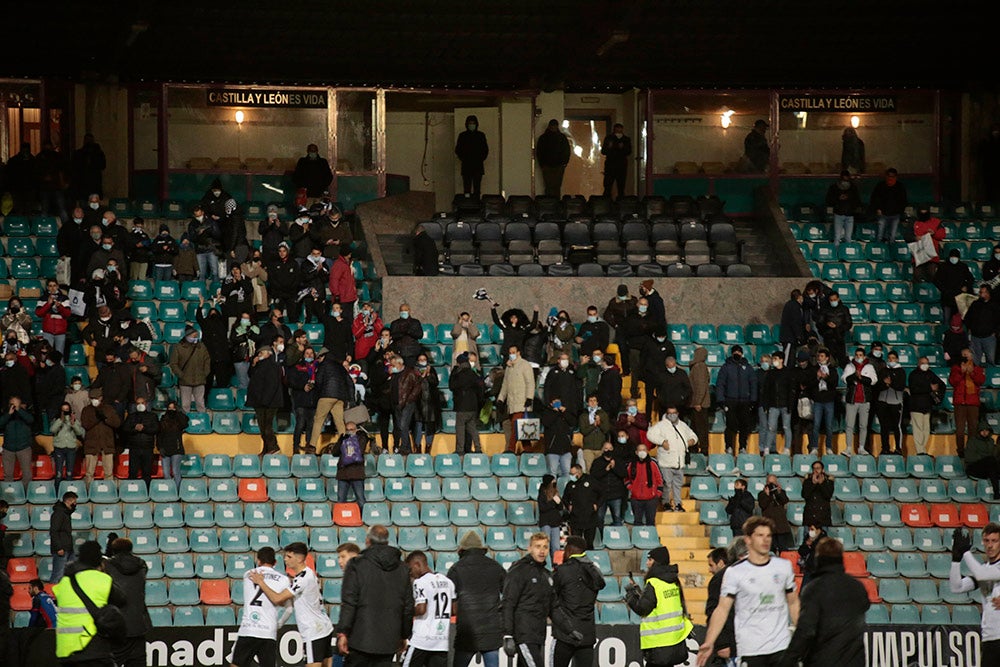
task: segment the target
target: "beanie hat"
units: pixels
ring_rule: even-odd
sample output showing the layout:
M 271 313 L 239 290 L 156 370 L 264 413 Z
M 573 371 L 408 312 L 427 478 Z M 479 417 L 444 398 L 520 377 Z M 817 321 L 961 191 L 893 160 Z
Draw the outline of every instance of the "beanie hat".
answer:
M 197 335 L 198 331 L 195 327 L 191 326 L 187 326 L 185 330 L 184 336 L 187 337 Z
M 169 232 L 170 230 L 168 225 L 164 223 L 159 225 L 159 232 Z
M 103 395 L 102 389 L 98 387 L 99 388 L 91 388 L 89 391 L 89 398 L 101 398 Z
M 472 549 L 479 549 L 484 547 L 481 537 L 474 531 L 467 531 L 461 538 L 459 542 L 459 551 L 464 551 Z
M 796 361 L 807 361 L 810 359 L 810 355 L 808 351 L 804 350 L 799 350 L 796 356 Z
M 222 189 L 222 184 L 220 178 L 215 178 L 212 182 L 210 186 L 211 189 Z
M 651 550 L 648 554 L 648 557 L 658 564 L 670 564 L 670 554 L 668 548 L 664 546 L 660 546 Z
M 628 289 L 626 285 L 624 284 L 620 284 L 617 289 L 617 295 L 620 296 L 627 296 L 628 294 Z
M 731 349 L 731 353 L 735 354 L 737 352 L 742 354 L 743 353 L 743 349 L 741 345 L 737 344 L 733 345 Z
M 469 363 L 469 356 L 467 352 L 463 352 L 456 356 L 456 363 Z

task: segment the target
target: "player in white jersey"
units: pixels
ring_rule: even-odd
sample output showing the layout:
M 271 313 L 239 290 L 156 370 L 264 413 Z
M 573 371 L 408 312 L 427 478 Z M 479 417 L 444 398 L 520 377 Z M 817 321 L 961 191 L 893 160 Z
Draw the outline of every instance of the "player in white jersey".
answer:
M 971 552 L 972 543 L 970 538 L 962 529 L 956 529 L 953 534 L 952 561 L 949 580 L 951 591 L 955 593 L 970 592 L 978 588 L 982 596 L 983 606 L 981 620 L 980 667 L 1000 667 L 1000 593 L 1000 524 L 991 521 L 983 529 L 982 542 L 987 562 L 981 563 Z M 961 564 L 966 565 L 971 576 L 961 576 Z
M 448 577 L 431 571 L 425 553 L 421 551 L 414 551 L 407 556 L 406 561 L 413 582 L 414 618 L 411 637 L 404 658 L 403 667 L 447 667 L 451 621 L 455 611 L 456 590 L 454 584 Z
M 714 643 L 725 625 L 729 612 L 735 606 L 735 623 L 736 649 L 743 667 L 777 667 L 781 662 L 783 652 L 788 647 L 791 637 L 789 622 L 794 625 L 798 621 L 799 603 L 794 572 L 788 560 L 772 556 L 771 548 L 774 525 L 769 518 L 752 516 L 742 526 L 748 548 L 747 558 L 732 565 L 725 572 L 722 584 L 720 601 L 710 619 L 705 640 L 698 651 L 698 667 L 703 667 L 714 653 Z
M 281 592 L 287 590 L 289 583 L 286 575 L 275 570 L 276 558 L 274 549 L 270 547 L 263 547 L 256 552 L 257 567 L 245 573 L 243 582 L 244 588 L 244 603 L 243 616 L 234 648 L 232 653 L 231 664 L 235 667 L 252 667 L 255 658 L 260 667 L 276 667 L 276 646 L 279 609 L 264 593 L 263 584 L 272 591 Z
M 332 644 L 334 627 L 324 608 L 318 579 L 316 573 L 306 565 L 308 554 L 308 546 L 302 542 L 295 542 L 284 547 L 284 561 L 291 578 L 290 584 L 283 590 L 274 590 L 260 574 L 250 574 L 251 580 L 258 585 L 270 602 L 276 605 L 284 605 L 293 602 L 297 626 L 305 647 L 307 667 L 331 667 L 333 653 Z

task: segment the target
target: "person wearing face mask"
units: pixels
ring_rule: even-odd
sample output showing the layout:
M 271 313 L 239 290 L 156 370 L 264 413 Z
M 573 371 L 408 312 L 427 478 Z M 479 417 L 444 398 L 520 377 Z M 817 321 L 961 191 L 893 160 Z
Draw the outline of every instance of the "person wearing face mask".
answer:
M 287 239 L 290 232 L 288 223 L 280 219 L 278 208 L 275 204 L 269 204 L 267 209 L 265 218 L 258 223 L 258 235 L 261 239 L 260 253 L 264 261 L 271 262 L 277 258 L 277 249 L 279 244 Z
M 305 156 L 299 158 L 292 176 L 292 180 L 296 189 L 304 189 L 309 204 L 314 203 L 324 196 L 333 179 L 333 175 L 328 161 L 319 155 L 319 147 L 312 142 L 307 147 Z
M 273 302 L 273 307 L 286 314 L 290 321 L 297 321 L 300 304 L 298 300 L 298 295 L 302 285 L 302 272 L 299 263 L 293 259 L 288 243 L 282 242 L 278 248 L 278 259 L 267 266 L 268 278 L 268 290 Z
M 181 465 L 185 452 L 183 441 L 183 435 L 189 423 L 189 418 L 182 411 L 178 410 L 176 402 L 171 401 L 167 404 L 165 412 L 161 415 L 157 437 L 157 447 L 161 456 L 164 478 L 174 480 L 176 487 L 180 488 L 182 474 Z
M 820 541 L 828 537 L 824 527 L 819 524 L 809 524 L 804 534 L 803 542 L 798 549 L 799 556 L 798 561 L 799 568 L 803 575 L 802 587 L 804 587 L 808 580 L 812 579 L 815 571 L 815 551 L 817 546 Z
M 254 249 L 247 260 L 240 265 L 243 276 L 251 280 L 252 290 L 252 301 L 253 309 L 251 313 L 256 321 L 265 319 L 269 308 L 269 298 L 267 286 L 269 276 L 261 251 Z
M 286 323 L 283 311 L 276 307 L 271 309 L 268 321 L 263 324 L 259 327 L 259 334 L 256 341 L 258 346 L 273 344 L 274 340 L 279 337 L 288 340 L 292 340 L 292 331 Z
M 771 433 L 768 428 L 768 413 L 763 396 L 763 390 L 766 378 L 772 367 L 770 354 L 765 352 L 760 355 L 759 362 L 756 372 L 758 388 L 758 399 L 756 407 L 757 417 L 758 447 L 761 454 L 766 456 L 774 449 L 775 443 Z
M 780 418 L 784 437 L 783 450 L 786 454 L 794 452 L 792 436 L 792 415 L 796 401 L 797 388 L 793 369 L 785 369 L 783 357 L 779 352 L 772 356 L 772 368 L 765 373 L 760 392 L 760 403 L 766 414 L 767 447 L 762 449 L 762 453 L 767 454 L 777 450 L 777 436 Z
M 237 317 L 243 312 L 252 307 L 253 289 L 251 279 L 244 276 L 240 265 L 235 265 L 230 270 L 229 274 L 223 282 L 220 289 L 220 297 L 222 301 L 222 313 L 226 318 L 226 328 L 230 330 Z
M 441 406 L 438 373 L 430 363 L 427 353 L 422 353 L 417 357 L 416 370 L 421 382 L 421 388 L 416 413 L 415 435 L 414 439 L 416 453 L 431 453 L 434 435 L 441 420 Z
M 663 359 L 661 368 L 657 374 L 658 382 L 655 391 L 658 411 L 661 415 L 665 413 L 667 406 L 687 406 L 692 398 L 692 385 L 690 376 L 678 365 L 674 355 L 668 355 Z M 647 405 L 647 416 L 651 413 Z
M 595 352 L 595 359 L 600 369 L 600 373 L 594 393 L 597 397 L 599 406 L 609 415 L 616 415 L 621 411 L 622 399 L 622 377 L 620 369 L 617 364 L 616 354 L 604 352 L 599 362 Z
M 647 342 L 656 328 L 653 320 L 649 315 L 649 303 L 645 297 L 640 297 L 636 303 L 636 309 L 628 313 L 623 324 L 615 334 L 621 350 L 622 371 L 624 376 L 631 376 L 633 367 L 637 372 L 630 380 L 630 396 L 636 398 L 640 395 L 638 386 L 640 378 L 642 362 L 641 354 Z
M 976 364 L 971 349 L 964 349 L 961 354 L 963 359 L 960 364 L 952 366 L 949 377 L 949 382 L 954 389 L 952 401 L 954 406 L 955 430 L 955 439 L 957 453 L 960 457 L 964 455 L 965 438 L 975 434 L 980 412 L 980 389 L 986 380 L 985 372 L 982 366 Z
M 313 249 L 319 248 L 319 242 L 315 230 L 317 225 L 311 215 L 308 207 L 300 206 L 293 222 L 289 228 L 289 236 L 288 241 L 291 247 L 291 256 L 301 265 L 303 259 L 309 255 Z
M 875 213 L 878 219 L 878 227 L 876 239 L 883 243 L 894 243 L 899 223 L 908 204 L 906 188 L 898 179 L 898 171 L 894 168 L 890 168 L 885 171 L 884 179 L 875 186 L 872 192 L 870 200 L 870 207 Z
M 67 565 L 75 561 L 74 546 L 74 540 L 72 532 L 72 516 L 78 502 L 78 495 L 72 491 L 66 491 L 61 499 L 53 504 L 49 528 L 50 546 L 52 558 L 52 571 L 49 581 L 53 583 L 58 583 L 62 577 Z
M 840 174 L 840 178 L 834 183 L 830 185 L 826 195 L 826 206 L 833 209 L 833 242 L 836 249 L 842 241 L 849 242 L 853 240 L 854 215 L 861 207 L 861 200 L 859 192 L 848 170 L 844 169 Z
M 230 351 L 228 336 L 230 329 L 229 321 L 235 322 L 235 316 L 229 319 L 221 312 L 218 305 L 213 306 L 215 300 L 211 303 L 206 304 L 203 297 L 199 296 L 199 306 L 196 312 L 196 322 L 201 331 L 200 340 L 207 350 L 211 361 L 209 375 L 206 379 L 206 385 L 210 388 L 219 388 L 228 387 L 230 379 L 234 373 L 234 366 Z
M 946 325 L 950 322 L 952 315 L 959 311 L 956 301 L 958 295 L 971 293 L 974 288 L 974 277 L 968 265 L 961 261 L 961 252 L 957 247 L 949 250 L 948 261 L 940 265 L 933 278 L 933 282 L 938 288 L 940 293 L 942 312 L 942 323 Z
M 47 416 L 50 421 L 55 420 L 59 416 L 64 398 L 65 389 L 67 381 L 66 370 L 62 363 L 63 356 L 58 352 L 49 348 L 42 348 L 36 355 L 36 362 L 34 371 L 35 407 L 41 415 Z
M 825 304 L 820 308 L 816 321 L 817 327 L 822 333 L 824 345 L 832 354 L 835 361 L 845 367 L 849 360 L 846 351 L 846 342 L 847 332 L 853 328 L 853 320 L 849 309 L 842 301 L 837 291 L 831 291 Z
M 561 354 L 565 352 L 573 356 L 576 332 L 571 319 L 567 311 L 553 308 L 549 316 L 547 324 L 547 364 L 556 364 Z
M 911 371 L 908 379 L 906 392 L 909 397 L 910 421 L 912 428 L 914 448 L 917 454 L 926 454 L 926 447 L 930 434 L 930 413 L 940 404 L 945 391 L 945 382 L 931 370 L 927 357 L 919 357 L 917 368 Z
M 99 248 L 94 251 L 90 258 L 87 268 L 88 273 L 92 274 L 95 269 L 106 269 L 113 259 L 115 265 L 120 267 L 125 265 L 126 258 L 122 251 L 117 245 L 114 238 L 105 230 L 101 235 Z
M 639 410 L 636 399 L 628 399 L 624 410 L 618 415 L 614 427 L 619 433 L 619 445 L 625 450 L 626 460 L 633 460 L 635 453 L 635 449 L 639 443 L 646 443 L 646 436 L 650 424 L 648 416 Z M 621 442 L 622 433 L 624 433 L 624 442 Z
M 523 350 L 527 333 L 538 326 L 538 306 L 534 307 L 532 317 L 530 321 L 524 311 L 519 308 L 511 308 L 498 315 L 499 304 L 495 302 L 491 304 L 491 317 L 496 327 L 501 330 L 502 334 L 501 350 L 505 351 L 512 346 L 516 346 L 519 350 Z
M 121 360 L 116 352 L 107 354 L 90 388 L 102 390 L 103 403 L 113 408 L 119 417 L 124 417 L 131 387 L 131 371 Z
M 90 404 L 83 409 L 80 420 L 85 432 L 84 440 L 85 470 L 84 478 L 88 488 L 94 479 L 98 458 L 101 459 L 103 479 L 110 479 L 114 471 L 114 460 L 116 431 L 122 424 L 121 418 L 111 405 L 105 404 L 102 399 L 103 393 L 100 388 L 90 388 Z
M 587 309 L 586 320 L 581 323 L 575 341 L 579 347 L 579 351 L 581 358 L 593 356 L 595 350 L 602 350 L 608 346 L 610 335 L 610 328 L 607 322 L 601 319 L 596 306 L 590 305 Z
M 71 407 L 72 413 L 76 420 L 79 421 L 84 407 L 89 404 L 89 396 L 87 388 L 84 387 L 81 376 L 73 376 L 70 380 L 69 385 L 66 389 L 64 401 Z
M 319 366 L 314 349 L 307 346 L 298 362 L 286 369 L 286 380 L 291 392 L 291 401 L 295 416 L 295 427 L 293 432 L 292 453 L 316 453 L 316 448 L 310 440 L 312 433 L 318 398 L 318 393 L 316 389 L 316 373 Z
M 878 381 L 877 371 L 867 360 L 864 348 L 859 347 L 855 349 L 853 360 L 843 370 L 842 377 L 845 387 L 846 447 L 845 452 L 847 456 L 852 456 L 854 452 L 855 427 L 858 429 L 858 448 L 857 453 L 863 455 L 868 454 L 863 445 L 866 441 L 869 421 L 869 414 L 875 386 Z
M 571 150 L 570 143 L 566 135 L 560 129 L 559 122 L 555 119 L 551 119 L 547 125 L 545 131 L 536 139 L 535 156 L 541 168 L 545 196 L 559 198 L 561 197 L 561 187 L 564 173 L 571 156 Z
M 603 319 L 614 332 L 614 338 L 621 349 L 624 339 L 623 327 L 629 315 L 637 311 L 638 301 L 636 297 L 629 294 L 628 285 L 621 284 L 617 286 L 616 295 L 610 299 L 602 315 Z
M 455 411 L 455 453 L 460 454 L 482 451 L 478 429 L 480 412 L 486 401 L 484 381 L 471 365 L 471 355 L 463 351 L 457 358 L 448 380 L 448 387 L 452 392 Z
M 173 276 L 173 264 L 179 250 L 178 243 L 171 235 L 169 226 L 164 223 L 159 226 L 157 235 L 150 240 L 149 252 L 150 256 L 149 260 L 152 265 L 152 278 L 154 282 L 169 281 Z
M 145 229 L 145 222 L 143 218 L 137 217 L 132 220 L 132 228 L 125 247 L 129 264 L 129 280 L 141 280 L 146 278 L 151 256 L 151 240 Z
M 613 426 L 610 416 L 599 404 L 599 399 L 596 394 L 592 394 L 587 397 L 585 406 L 579 415 L 577 426 L 583 438 L 582 447 L 579 455 L 582 459 L 585 470 L 591 469 L 595 461 L 601 457 L 603 447 Z
M 55 486 L 57 490 L 64 479 L 73 479 L 74 469 L 76 462 L 76 452 L 85 433 L 79 419 L 73 413 L 73 409 L 69 403 L 64 402 L 59 408 L 59 413 L 57 417 L 49 421 L 49 429 L 52 433 L 52 464 L 55 468 Z
M 262 441 L 262 455 L 280 452 L 274 429 L 274 422 L 278 412 L 285 404 L 285 398 L 282 371 L 271 347 L 262 345 L 258 350 L 249 370 L 249 380 L 246 397 L 246 406 L 254 410 Z
M 684 468 L 686 464 L 686 456 L 689 449 L 697 444 L 697 437 L 692 429 L 680 419 L 678 407 L 671 405 L 666 407 L 662 419 L 651 427 L 647 434 L 650 443 L 657 447 L 657 459 L 664 481 L 662 502 L 665 510 L 684 512 L 681 493 L 684 480 Z
M 337 258 L 333 262 L 326 282 L 323 286 L 323 292 L 328 285 L 333 303 L 340 303 L 345 319 L 351 322 L 354 318 L 354 311 L 358 296 L 352 263 L 352 252 L 349 245 L 345 245 L 340 248 Z
M 990 285 L 991 289 L 995 289 L 1000 283 L 1000 255 L 1000 243 L 994 246 L 991 257 L 983 263 L 981 269 L 982 281 Z
M 917 210 L 916 220 L 913 224 L 913 236 L 918 241 L 925 236 L 929 236 L 934 246 L 934 255 L 929 260 L 917 265 L 915 257 L 913 259 L 914 266 L 912 279 L 914 285 L 923 282 L 933 282 L 940 263 L 941 244 L 947 235 L 947 230 L 943 225 L 940 219 L 931 214 L 929 207 L 922 203 Z
M 19 463 L 22 473 L 22 480 L 25 490 L 31 485 L 33 467 L 32 460 L 32 447 L 34 443 L 34 437 L 33 430 L 34 418 L 31 412 L 18 395 L 10 395 L 7 404 L 7 409 L 0 417 L 0 431 L 4 435 L 2 457 L 5 482 L 12 483 L 15 478 L 15 465 Z
M 3 356 L 3 363 L 0 367 L 0 405 L 7 405 L 14 396 L 30 398 L 34 394 L 31 374 L 33 369 L 28 357 L 8 349 Z
M 564 490 L 563 503 L 567 510 L 567 521 L 572 535 L 581 536 L 586 541 L 588 549 L 593 549 L 594 540 L 599 522 L 598 510 L 603 501 L 602 488 L 591 475 L 585 473 L 583 466 L 578 463 L 571 465 L 569 480 Z
M 187 236 L 191 241 L 197 257 L 198 267 L 198 279 L 203 280 L 215 280 L 219 279 L 218 255 L 218 244 L 221 238 L 221 229 L 217 221 L 210 218 L 207 213 L 204 204 L 196 204 L 192 210 L 192 216 L 187 225 Z
M 572 440 L 580 409 L 581 383 L 571 363 L 569 353 L 562 353 L 556 363 L 549 368 L 546 374 L 543 395 L 544 408 L 542 412 L 541 419 L 544 430 L 544 445 L 550 473 L 555 476 L 568 475 L 572 457 Z
M 205 412 L 205 386 L 208 377 L 211 372 L 211 356 L 206 345 L 202 343 L 198 330 L 193 327 L 188 327 L 185 331 L 184 338 L 171 346 L 169 365 L 179 385 L 181 409 L 186 411 L 194 400 L 197 412 Z
M 891 351 L 888 355 L 888 360 L 884 367 L 878 371 L 878 380 L 874 389 L 876 396 L 874 411 L 879 424 L 880 438 L 880 452 L 894 453 L 903 451 L 903 434 L 902 421 L 904 393 L 906 388 L 906 373 L 899 362 L 897 352 Z M 875 449 L 873 444 L 872 448 L 873 454 Z
M 324 328 L 323 346 L 327 348 L 336 358 L 345 359 L 354 350 L 354 341 L 352 331 L 352 322 L 346 317 L 342 304 L 334 303 L 328 313 L 324 313 L 320 321 Z
M 480 328 L 472 320 L 470 313 L 463 311 L 459 315 L 457 320 L 451 331 L 452 351 L 452 365 L 454 366 L 459 355 L 463 353 L 470 353 L 478 356 L 478 349 L 477 340 L 480 336 Z
M 502 383 L 497 398 L 498 414 L 507 414 L 507 423 L 503 426 L 507 437 L 507 443 L 506 452 L 516 452 L 518 443 L 516 426 L 517 420 L 525 416 L 525 412 L 531 409 L 536 389 L 536 380 L 532 367 L 521 355 L 521 350 L 516 346 L 509 346 L 508 351 L 508 357 Z
M 825 428 L 826 436 L 826 451 L 833 454 L 836 450 L 835 444 L 834 417 L 835 405 L 838 399 L 837 387 L 840 379 L 840 375 L 828 349 L 821 348 L 817 355 L 817 362 L 815 366 L 809 366 L 812 372 L 808 380 L 808 395 L 813 401 L 813 426 L 809 446 L 809 452 L 814 455 L 818 454 L 820 434 Z
M 189 236 L 186 233 L 181 236 L 176 256 L 173 258 L 172 273 L 180 283 L 192 281 L 199 276 L 199 265 L 196 247 Z
M 610 134 L 605 137 L 602 143 L 601 154 L 605 156 L 603 186 L 603 196 L 612 197 L 612 188 L 615 187 L 619 198 L 624 195 L 628 163 L 628 159 L 632 152 L 631 139 L 624 134 L 624 126 L 620 123 L 615 123 Z
M 77 206 L 72 211 L 71 215 L 67 221 L 60 225 L 56 238 L 56 246 L 59 256 L 63 258 L 72 258 L 76 254 L 78 247 L 86 242 L 88 228 L 84 223 L 84 211 L 82 207 Z
M 6 313 L 0 319 L 0 335 L 5 339 L 14 334 L 22 346 L 28 344 L 31 337 L 32 323 L 30 314 L 24 309 L 20 299 L 15 296 L 8 301 Z
M 803 510 L 803 525 L 822 527 L 830 526 L 832 522 L 832 514 L 831 502 L 835 489 L 833 479 L 825 473 L 825 466 L 822 461 L 817 459 L 811 464 L 811 473 L 804 478 L 802 486 L 802 496 L 805 503 Z
M 422 387 L 421 379 L 416 369 L 411 366 L 406 366 L 404 359 L 398 355 L 391 357 L 390 366 L 389 394 L 393 410 L 393 418 L 395 430 L 396 453 L 407 455 L 413 452 L 413 430 Z
M 736 445 L 736 436 L 739 435 L 739 453 L 746 453 L 752 427 L 753 405 L 758 401 L 758 385 L 756 372 L 744 357 L 742 345 L 732 345 L 731 355 L 720 369 L 716 383 L 716 398 L 718 403 L 726 412 L 725 442 L 727 453 L 733 453 Z
M 362 305 L 361 309 L 354 318 L 351 328 L 352 337 L 354 341 L 353 356 L 355 360 L 366 360 L 380 337 L 384 326 L 379 314 L 371 303 L 366 302 Z M 473 325 L 474 332 L 478 335 L 478 328 Z
M 953 314 L 949 323 L 949 329 L 944 332 L 942 339 L 943 357 L 949 366 L 953 366 L 961 363 L 962 359 L 961 353 L 964 348 L 971 348 L 971 341 L 969 333 L 965 327 L 961 313 L 957 312 Z
M 230 354 L 238 381 L 238 387 L 246 390 L 249 380 L 249 365 L 256 353 L 256 342 L 260 333 L 260 329 L 254 322 L 250 312 L 243 311 L 230 329 L 228 341 Z
M 390 323 L 389 330 L 395 349 L 403 359 L 407 366 L 413 366 L 421 349 L 420 341 L 423 337 L 423 327 L 420 320 L 412 316 L 409 305 L 404 303 L 399 306 L 399 317 Z
M 96 193 L 92 193 L 87 198 L 86 204 L 84 208 L 84 223 L 88 228 L 93 225 L 101 225 L 105 213 L 109 211 L 108 207 L 103 204 L 100 195 Z
M 331 267 L 338 258 L 341 252 L 348 251 L 353 247 L 354 238 L 350 223 L 337 206 L 330 204 L 324 214 L 316 219 L 315 230 L 315 238 L 325 260 L 327 267 Z M 342 296 L 343 300 L 347 296 Z
M 971 303 L 965 314 L 963 321 L 969 332 L 970 338 L 970 347 L 975 361 L 990 366 L 995 365 L 996 340 L 996 333 L 1000 326 L 1000 306 L 992 297 L 992 290 L 986 283 L 979 286 L 979 299 Z
M 656 524 L 656 512 L 659 506 L 664 482 L 658 462 L 652 459 L 645 444 L 640 443 L 636 448 L 636 459 L 627 465 L 626 482 L 635 525 L 652 526 Z
M 461 164 L 461 173 L 463 181 L 463 193 L 467 195 L 479 196 L 481 192 L 481 184 L 484 173 L 484 163 L 489 153 L 488 143 L 485 134 L 479 130 L 479 122 L 476 115 L 468 115 L 465 121 L 465 130 L 458 135 L 454 151 Z
M 129 413 L 124 422 L 122 431 L 125 436 L 126 445 L 129 450 L 129 479 L 143 479 L 149 489 L 154 471 L 154 450 L 156 443 L 156 436 L 159 431 L 160 423 L 155 413 L 149 411 L 149 406 L 144 398 L 137 397 L 134 410 Z
M 803 305 L 804 298 L 800 289 L 793 289 L 790 294 L 790 299 L 783 305 L 779 333 L 779 342 L 782 347 L 782 356 L 786 365 L 794 363 L 793 351 L 805 341 L 807 324 L 805 311 Z

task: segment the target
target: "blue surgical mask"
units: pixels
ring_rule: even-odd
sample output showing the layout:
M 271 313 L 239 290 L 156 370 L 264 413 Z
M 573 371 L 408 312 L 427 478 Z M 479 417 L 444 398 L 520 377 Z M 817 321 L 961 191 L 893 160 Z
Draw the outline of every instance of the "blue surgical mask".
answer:
M 627 436 L 619 436 L 617 439 L 620 444 L 625 444 L 629 441 L 628 440 Z
M 594 357 L 593 355 L 593 361 L 598 364 L 601 363 L 602 359 L 603 358 L 599 355 L 595 355 Z
M 401 319 L 408 319 L 409 317 L 409 311 L 400 311 L 399 315 Z
M 102 244 L 101 248 L 109 252 L 112 248 L 112 244 Z
M 517 354 L 512 353 L 507 356 L 509 356 L 509 360 L 514 361 L 517 359 Z
M 587 321 L 591 323 L 596 323 L 598 319 L 599 318 L 595 315 L 588 315 L 587 317 Z
M 646 313 L 648 309 L 648 306 L 645 306 L 642 305 L 638 306 L 638 312 L 641 313 Z
M 627 414 L 631 415 L 633 416 L 638 414 L 638 410 L 637 406 L 628 406 L 627 409 Z
M 761 369 L 765 371 L 769 370 L 771 366 L 772 365 L 768 362 L 761 362 Z
M 570 481 L 574 482 L 578 481 L 579 477 L 577 475 L 573 474 L 572 473 L 569 477 Z
M 949 262 L 954 265 L 955 263 L 956 265 L 959 261 L 959 258 L 957 257 L 949 257 Z

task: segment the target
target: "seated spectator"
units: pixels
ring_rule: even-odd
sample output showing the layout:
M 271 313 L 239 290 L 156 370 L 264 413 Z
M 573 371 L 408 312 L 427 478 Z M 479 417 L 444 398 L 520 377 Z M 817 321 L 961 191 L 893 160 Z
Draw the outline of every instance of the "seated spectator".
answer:
M 18 342 L 23 346 L 27 345 L 30 341 L 32 325 L 30 314 L 24 310 L 21 300 L 17 297 L 12 297 L 8 302 L 6 313 L 0 319 L 0 336 L 6 339 L 13 333 L 16 337 Z

